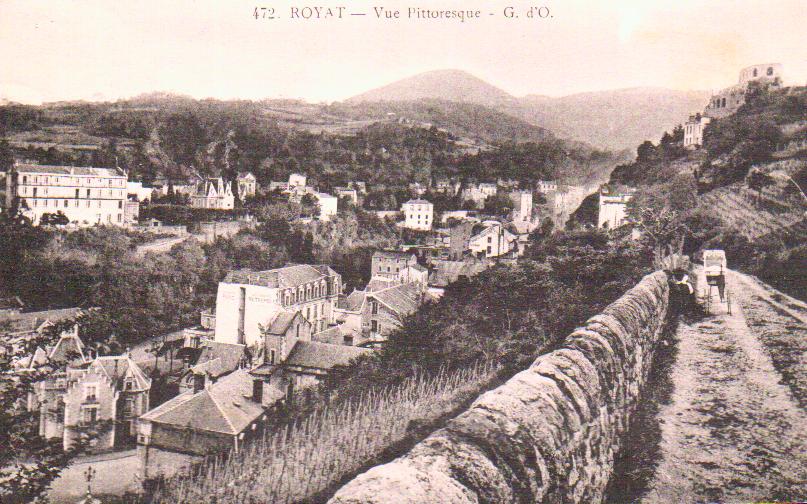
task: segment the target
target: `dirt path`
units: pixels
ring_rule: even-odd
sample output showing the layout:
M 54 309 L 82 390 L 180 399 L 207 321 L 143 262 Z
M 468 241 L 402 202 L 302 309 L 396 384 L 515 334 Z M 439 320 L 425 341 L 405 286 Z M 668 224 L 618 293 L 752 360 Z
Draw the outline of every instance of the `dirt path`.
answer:
M 807 411 L 800 407 L 793 393 L 772 361 L 769 350 L 749 326 L 743 312 L 748 298 L 754 295 L 772 300 L 776 292 L 755 284 L 756 280 L 733 273 L 728 276 L 728 285 L 734 299 L 732 314 L 726 313 L 726 304 L 712 303 L 712 315 L 691 324 L 681 323 L 677 331 L 677 353 L 670 367 L 671 394 L 669 400 L 659 406 L 655 419 L 658 424 L 657 466 L 637 500 L 648 503 L 695 502 L 743 502 L 767 500 L 801 500 L 807 498 Z M 792 303 L 784 313 L 801 310 L 799 303 Z M 791 324 L 799 324 L 801 319 L 791 315 Z

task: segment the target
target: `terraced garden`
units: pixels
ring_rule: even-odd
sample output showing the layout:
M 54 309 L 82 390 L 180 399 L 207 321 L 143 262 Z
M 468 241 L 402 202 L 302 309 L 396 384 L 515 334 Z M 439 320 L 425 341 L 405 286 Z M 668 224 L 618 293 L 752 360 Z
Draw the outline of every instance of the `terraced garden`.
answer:
M 727 224 L 738 229 L 752 241 L 768 236 L 775 236 L 786 242 L 797 243 L 807 241 L 807 218 L 805 218 L 805 205 L 792 204 L 775 191 L 770 190 L 764 192 L 761 199 L 757 202 L 757 194 L 740 184 L 735 184 L 706 193 L 701 199 L 701 205 L 714 213 Z

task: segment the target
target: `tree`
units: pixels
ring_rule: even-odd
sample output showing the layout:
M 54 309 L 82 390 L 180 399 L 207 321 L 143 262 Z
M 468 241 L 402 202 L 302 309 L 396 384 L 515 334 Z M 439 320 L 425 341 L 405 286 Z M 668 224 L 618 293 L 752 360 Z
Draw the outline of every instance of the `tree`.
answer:
M 40 224 L 44 225 L 63 226 L 69 224 L 69 219 L 61 210 L 56 213 L 44 213 L 40 218 Z
M 488 197 L 485 201 L 484 212 L 488 214 L 503 217 L 509 214 L 514 208 L 514 204 L 508 195 L 503 193 L 498 193 Z
M 644 141 L 637 149 L 637 162 L 649 162 L 653 160 L 655 156 L 656 148 L 651 141 Z
M 758 169 L 752 169 L 746 177 L 746 184 L 751 189 L 757 191 L 757 204 L 761 204 L 761 194 L 764 188 L 774 185 L 775 182 L 772 176 Z
M 33 392 L 35 384 L 48 378 L 55 370 L 48 364 L 23 373 L 17 371 L 13 362 L 32 354 L 36 348 L 54 345 L 61 336 L 61 326 L 54 326 L 21 343 L 10 336 L 8 322 L 0 323 L 0 346 L 6 350 L 0 358 L 0 444 L 3 448 L 0 452 L 0 501 L 11 504 L 32 502 L 42 497 L 49 488 L 51 483 L 70 462 L 73 458 L 86 448 L 88 439 L 82 439 L 68 451 L 63 450 L 61 439 L 46 440 L 39 436 L 39 413 L 27 411 L 26 404 L 29 393 Z
M 313 194 L 307 193 L 301 197 L 301 204 L 304 214 L 310 216 L 314 216 L 319 215 L 319 204 L 317 199 Z

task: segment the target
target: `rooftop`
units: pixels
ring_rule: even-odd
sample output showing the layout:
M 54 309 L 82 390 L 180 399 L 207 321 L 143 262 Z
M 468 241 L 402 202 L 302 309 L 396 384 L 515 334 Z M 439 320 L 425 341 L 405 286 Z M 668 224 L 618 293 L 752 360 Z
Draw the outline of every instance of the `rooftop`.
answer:
M 346 365 L 352 360 L 362 355 L 370 354 L 373 350 L 352 346 L 323 343 L 319 342 L 297 341 L 285 361 L 286 365 L 328 370 L 338 365 Z
M 228 273 L 223 282 L 228 283 L 244 284 L 262 286 L 276 288 L 284 288 L 295 287 L 327 277 L 337 274 L 331 268 L 326 265 L 290 265 L 280 268 L 269 270 L 256 272 L 247 270 L 239 270 Z
M 15 313 L 0 315 L 0 324 L 8 323 L 10 332 L 34 331 L 39 329 L 45 322 L 54 323 L 73 318 L 81 313 L 81 308 L 66 308 L 64 309 L 59 309 L 31 312 Z
M 414 254 L 400 251 L 388 250 L 376 250 L 373 254 L 373 258 L 396 259 L 401 259 L 408 260 L 413 258 Z
M 419 305 L 422 299 L 420 290 L 418 286 L 413 284 L 401 284 L 392 287 L 369 293 L 368 296 L 372 297 L 380 302 L 399 315 L 407 315 L 415 311 Z
M 209 431 L 233 435 L 239 434 L 264 413 L 264 407 L 252 399 L 253 387 L 253 377 L 245 370 L 239 369 L 215 382 L 210 387 L 198 392 L 188 391 L 170 400 L 142 416 L 142 420 L 177 426 L 186 429 Z M 264 401 L 274 402 L 284 396 L 283 391 L 275 388 L 267 395 L 264 390 Z
M 351 294 L 340 298 L 338 304 L 338 308 L 347 311 L 357 312 L 361 310 L 366 296 L 366 291 L 354 290 Z
M 272 321 L 265 329 L 268 334 L 277 335 L 281 335 L 285 334 L 289 327 L 300 312 L 296 311 L 283 310 L 277 312 L 276 315 Z
M 426 204 L 431 205 L 431 202 L 428 201 L 423 199 L 412 199 L 403 204 L 406 204 L 404 205 L 415 204 Z
M 123 389 L 123 382 L 126 377 L 132 377 L 135 381 L 134 389 L 139 390 L 145 390 L 150 388 L 151 382 L 136 363 L 127 355 L 119 356 L 107 356 L 97 357 L 89 366 L 88 371 L 96 371 L 105 375 L 114 384 L 117 389 Z
M 116 168 L 77 167 L 67 166 L 43 165 L 25 164 L 18 164 L 14 166 L 13 170 L 22 173 L 35 173 L 59 175 L 79 175 L 105 177 L 125 177 L 125 173 L 121 170 Z

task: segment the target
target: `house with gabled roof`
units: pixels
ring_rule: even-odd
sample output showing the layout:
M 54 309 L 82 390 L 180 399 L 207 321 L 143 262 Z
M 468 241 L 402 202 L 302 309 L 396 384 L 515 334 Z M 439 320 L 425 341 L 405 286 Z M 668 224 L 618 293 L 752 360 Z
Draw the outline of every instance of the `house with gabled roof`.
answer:
M 474 226 L 473 233 L 468 242 L 468 249 L 474 256 L 488 258 L 499 257 L 509 253 L 516 248 L 518 236 L 508 230 L 501 222 L 490 220 Z
M 207 339 L 197 341 L 195 348 L 183 347 L 179 352 L 185 364 L 186 368 L 179 381 L 179 392 L 181 393 L 192 389 L 196 380 L 201 376 L 206 381 L 214 382 L 238 369 L 251 367 L 253 360 L 252 352 L 244 345 L 218 342 Z
M 232 191 L 232 184 L 224 181 L 221 177 L 211 178 L 203 179 L 198 185 L 195 192 L 190 197 L 191 206 L 197 208 L 222 209 L 234 209 L 234 195 Z
M 141 416 L 138 422 L 138 454 L 141 465 L 141 478 L 151 478 L 160 474 L 169 476 L 209 455 L 230 450 L 238 451 L 248 439 L 261 434 L 267 417 L 267 410 L 284 397 L 285 391 L 271 386 L 262 379 L 251 376 L 245 369 L 239 369 L 213 383 L 197 382 L 194 388 L 183 393 Z
M 255 195 L 257 191 L 257 178 L 250 172 L 239 172 L 236 178 L 237 192 L 242 202 L 246 197 Z
M 101 434 L 91 443 L 95 449 L 105 449 L 124 446 L 134 442 L 136 431 L 136 418 L 149 410 L 149 396 L 151 381 L 127 354 L 117 356 L 106 356 L 98 357 L 88 364 L 77 368 L 68 368 L 66 374 L 66 389 L 62 397 L 63 407 L 61 417 L 64 426 L 63 441 L 65 449 L 71 448 L 80 437 L 83 430 L 97 428 Z M 59 407 L 57 403 L 57 416 Z
M 341 298 L 336 311 L 336 318 L 341 327 L 349 328 L 361 336 L 352 343 L 361 346 L 375 346 L 384 342 L 391 332 L 401 327 L 403 318 L 416 311 L 426 298 L 425 291 L 425 285 L 418 283 L 398 283 L 378 290 L 356 290 L 349 295 Z

